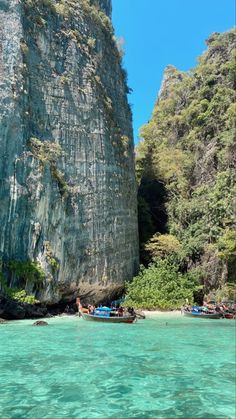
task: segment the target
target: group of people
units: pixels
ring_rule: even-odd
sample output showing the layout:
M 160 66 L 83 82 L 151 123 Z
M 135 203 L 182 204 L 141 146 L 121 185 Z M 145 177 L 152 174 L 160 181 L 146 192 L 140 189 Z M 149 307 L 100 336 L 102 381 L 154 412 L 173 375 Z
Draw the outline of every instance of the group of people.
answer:
M 215 313 L 221 313 L 222 315 L 226 313 L 231 313 L 236 314 L 236 304 L 218 303 L 211 301 L 213 302 L 204 302 L 202 306 L 201 307 L 197 307 L 204 313 L 212 314 Z M 184 308 L 188 311 L 192 311 L 193 306 L 191 306 L 188 304 L 186 304 Z
M 94 314 L 96 307 L 95 305 L 88 305 L 88 313 L 90 314 Z
M 125 316 L 130 315 L 134 315 L 135 313 L 134 309 L 133 308 L 133 307 L 124 308 L 121 306 L 119 307 L 114 307 L 112 308 L 112 312 L 119 317 L 123 317 L 125 314 Z
M 124 308 L 121 306 L 118 307 L 114 306 L 116 307 L 111 307 L 111 316 L 115 316 L 122 317 L 125 315 L 134 315 L 135 313 L 133 307 Z M 81 312 L 93 315 L 94 314 L 97 307 L 94 305 L 89 304 L 87 307 L 83 307 L 81 303 L 80 298 L 77 298 L 76 301 L 77 309 L 78 307 L 78 312 Z
M 202 307 L 203 311 L 210 312 L 216 312 L 220 313 L 231 312 L 236 312 L 236 305 L 231 303 L 229 304 L 223 302 L 221 303 L 217 303 L 213 301 L 209 302 L 204 302 Z

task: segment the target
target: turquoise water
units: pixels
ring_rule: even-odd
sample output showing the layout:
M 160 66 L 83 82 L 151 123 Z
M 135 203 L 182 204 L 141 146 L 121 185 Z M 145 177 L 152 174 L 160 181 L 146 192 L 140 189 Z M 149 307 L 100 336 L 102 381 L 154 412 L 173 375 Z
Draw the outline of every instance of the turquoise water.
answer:
M 213 320 L 178 317 L 174 318 L 168 316 L 140 321 L 133 325 L 91 323 L 75 317 L 48 319 L 49 327 L 31 327 L 33 321 L 21 321 L 0 325 L 0 419 L 36 419 L 111 418 L 115 419 L 132 418 L 144 419 L 159 418 L 205 418 L 235 418 L 235 320 Z

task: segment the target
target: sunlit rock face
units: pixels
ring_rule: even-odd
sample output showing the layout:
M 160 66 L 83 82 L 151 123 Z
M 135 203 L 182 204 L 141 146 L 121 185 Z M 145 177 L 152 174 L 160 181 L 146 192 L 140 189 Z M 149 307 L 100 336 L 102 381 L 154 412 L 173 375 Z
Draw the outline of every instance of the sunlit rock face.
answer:
M 27 292 L 48 303 L 71 300 L 78 294 L 97 301 L 113 296 L 123 287 L 124 281 L 131 279 L 138 266 L 138 248 L 136 192 L 131 114 L 127 99 L 127 90 L 125 73 L 122 69 L 110 22 L 111 1 L 68 0 L 66 8 L 59 2 L 44 0 L 36 2 L 29 0 L 0 0 L 0 78 L 0 226 L 0 256 L 3 260 L 8 281 L 11 286 L 22 287 L 22 278 L 8 268 L 10 260 L 36 261 L 45 273 L 45 279 L 36 285 L 33 281 L 23 281 Z
M 112 10 L 112 1 L 110 0 L 91 0 L 90 2 L 95 5 L 97 4 L 104 13 L 111 18 Z

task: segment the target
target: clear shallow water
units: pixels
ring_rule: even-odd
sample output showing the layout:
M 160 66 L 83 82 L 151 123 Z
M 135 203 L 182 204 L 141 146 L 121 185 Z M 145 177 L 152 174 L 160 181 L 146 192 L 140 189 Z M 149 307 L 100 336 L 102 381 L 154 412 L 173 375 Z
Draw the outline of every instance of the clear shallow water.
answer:
M 140 321 L 134 325 L 110 324 L 99 324 L 85 321 L 76 317 L 48 319 L 49 327 L 31 327 L 33 321 L 21 321 L 0 325 L 0 419 L 37 419 L 110 418 L 114 419 L 133 418 L 143 419 L 196 418 L 235 419 L 235 320 L 204 320 L 179 317 L 173 318 L 168 316 Z

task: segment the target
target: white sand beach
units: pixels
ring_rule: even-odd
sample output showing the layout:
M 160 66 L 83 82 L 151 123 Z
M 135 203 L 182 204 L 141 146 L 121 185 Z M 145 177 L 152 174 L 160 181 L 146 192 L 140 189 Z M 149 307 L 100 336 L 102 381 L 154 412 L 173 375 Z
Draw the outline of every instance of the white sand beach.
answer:
M 157 317 L 165 316 L 177 317 L 181 316 L 181 310 L 164 311 L 158 310 L 149 311 L 147 310 L 143 310 L 141 311 L 145 314 L 146 318 Z

